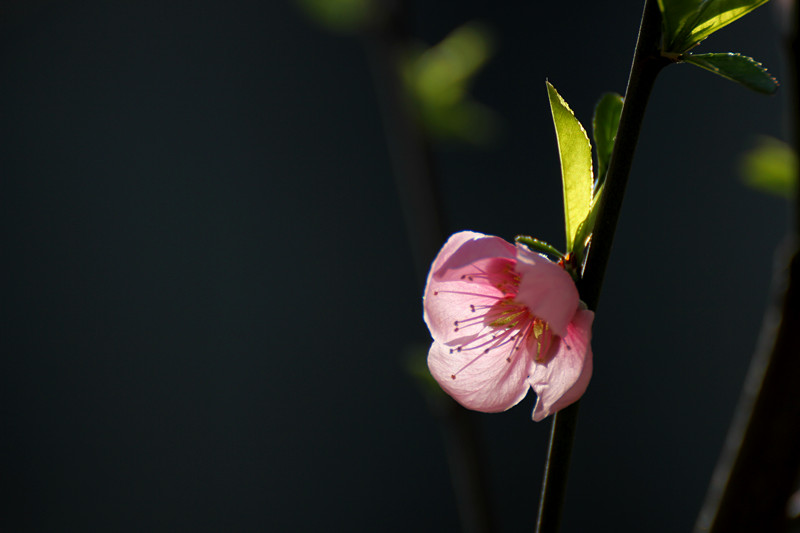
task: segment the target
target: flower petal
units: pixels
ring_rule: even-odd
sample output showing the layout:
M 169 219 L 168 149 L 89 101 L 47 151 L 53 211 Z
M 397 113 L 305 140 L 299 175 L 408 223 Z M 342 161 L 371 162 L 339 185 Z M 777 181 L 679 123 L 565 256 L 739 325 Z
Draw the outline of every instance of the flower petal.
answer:
M 432 283 L 438 290 L 430 291 L 426 294 L 424 302 L 424 318 L 434 340 L 448 345 L 463 344 L 467 343 L 473 338 L 483 332 L 487 326 L 484 322 L 485 310 L 490 308 L 504 295 L 496 287 L 487 284 L 456 282 Z
M 504 257 L 512 259 L 516 257 L 516 248 L 502 238 L 469 231 L 462 231 L 451 236 L 437 255 L 429 273 L 427 285 L 433 280 L 438 281 L 445 281 L 458 280 L 467 268 L 478 260 L 496 257 Z
M 578 291 L 572 278 L 562 267 L 543 256 L 530 250 L 520 243 L 517 247 L 517 264 L 516 269 L 521 277 L 518 296 L 514 299 L 526 306 L 532 314 L 548 323 L 552 330 L 562 338 L 567 334 L 567 326 L 578 308 L 579 302 Z
M 429 352 L 428 365 L 430 372 L 445 392 L 466 408 L 484 412 L 500 412 L 506 410 L 520 402 L 528 392 L 528 378 L 531 368 L 531 359 L 518 351 L 513 354 L 513 343 L 507 343 L 503 347 L 484 353 L 475 350 L 453 351 L 447 346 L 434 341 Z
M 499 273 L 504 267 L 512 267 L 516 253 L 516 248 L 499 237 L 489 236 L 474 232 L 464 231 L 451 236 L 437 256 L 428 275 L 424 296 L 424 319 L 434 339 L 442 343 L 463 342 L 465 338 L 479 333 L 484 325 L 475 319 L 460 327 L 455 322 L 475 316 L 476 310 L 487 309 L 503 296 L 503 291 L 493 284 L 495 273 Z
M 547 364 L 535 364 L 531 375 L 528 381 L 538 397 L 532 416 L 534 421 L 539 421 L 578 400 L 586 390 L 592 374 L 591 327 L 595 315 L 591 310 L 580 309 L 568 326 L 566 336 L 560 340 L 557 352 Z

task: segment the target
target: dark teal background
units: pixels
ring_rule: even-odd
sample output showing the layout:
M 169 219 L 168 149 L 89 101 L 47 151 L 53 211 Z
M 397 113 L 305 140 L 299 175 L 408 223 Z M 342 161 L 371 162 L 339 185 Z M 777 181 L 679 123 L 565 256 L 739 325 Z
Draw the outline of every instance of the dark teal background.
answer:
M 439 431 L 402 363 L 405 350 L 429 340 L 421 318 L 421 293 L 416 283 L 367 60 L 358 39 L 328 33 L 310 24 L 292 3 L 251 1 L 123 2 L 1 1 L 0 6 L 0 357 L 0 478 L 12 495 L 0 503 L 0 530 L 20 532 L 115 531 L 455 531 L 459 525 Z M 786 227 L 786 205 L 740 185 L 735 161 L 760 133 L 784 137 L 785 94 L 763 97 L 686 64 L 666 69 L 652 95 L 594 331 L 595 374 L 582 406 L 563 531 L 688 531 L 696 516 L 758 335 L 776 248 Z M 476 151 L 446 147 L 436 151 L 450 230 L 468 229 L 504 236 L 527 233 L 563 246 L 558 159 L 544 83 L 551 80 L 587 127 L 595 102 L 604 91 L 624 92 L 642 2 L 620 2 L 415 2 L 414 29 L 429 44 L 477 17 L 494 29 L 498 52 L 474 87 L 475 96 L 502 116 L 505 132 L 493 147 Z M 532 530 L 550 422 L 531 423 L 532 396 L 507 413 L 481 416 L 500 531 Z M 739 51 L 763 61 L 780 80 L 783 68 L 772 6 L 768 5 L 709 39 L 701 51 Z

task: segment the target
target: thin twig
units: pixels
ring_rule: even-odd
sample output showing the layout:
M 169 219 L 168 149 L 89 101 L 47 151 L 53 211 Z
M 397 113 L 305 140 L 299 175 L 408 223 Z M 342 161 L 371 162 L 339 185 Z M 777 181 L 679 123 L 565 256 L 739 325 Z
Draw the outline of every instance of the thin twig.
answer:
M 613 239 L 636 146 L 647 103 L 658 73 L 669 61 L 661 56 L 659 51 L 660 31 L 660 13 L 655 0 L 646 0 L 617 136 L 608 171 L 603 198 L 598 214 L 584 276 L 577 284 L 581 298 L 590 309 L 596 310 L 598 303 L 606 267 L 610 255 Z M 579 401 L 554 415 L 537 522 L 537 533 L 554 533 L 559 530 L 565 495 L 570 460 L 577 421 Z

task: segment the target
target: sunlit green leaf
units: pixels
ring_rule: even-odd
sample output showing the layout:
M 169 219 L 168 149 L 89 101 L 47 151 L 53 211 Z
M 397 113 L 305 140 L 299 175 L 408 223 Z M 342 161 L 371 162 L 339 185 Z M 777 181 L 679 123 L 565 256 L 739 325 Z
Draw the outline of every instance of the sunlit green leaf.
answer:
M 590 210 L 592 198 L 593 179 L 591 145 L 586 132 L 567 104 L 548 81 L 547 87 L 551 110 L 555 127 L 561 165 L 564 200 L 565 224 L 567 247 L 568 252 L 572 250 L 576 233 L 579 226 L 586 218 Z
M 614 144 L 624 100 L 621 95 L 614 93 L 605 93 L 595 107 L 592 124 L 598 167 L 597 173 L 598 187 L 604 181 Z
M 742 158 L 740 168 L 744 182 L 750 186 L 759 190 L 788 198 L 795 192 L 798 186 L 798 158 L 796 153 L 788 144 L 770 137 L 763 137 L 755 148 L 745 153 Z
M 657 0 L 662 14 L 662 23 L 664 52 L 680 54 L 685 52 L 714 32 L 731 23 L 767 2 L 767 0 Z
M 682 57 L 683 61 L 693 64 L 758 92 L 766 94 L 773 94 L 777 89 L 778 83 L 766 70 L 761 64 L 749 57 L 738 54 L 728 53 L 711 53 L 695 55 L 690 54 Z
M 595 191 L 590 210 L 585 220 L 579 226 L 576 233 L 575 243 L 572 252 L 576 256 L 576 260 L 580 270 L 581 275 L 586 258 L 586 254 L 590 243 L 597 215 L 599 210 L 598 208 L 604 189 L 602 185 Z

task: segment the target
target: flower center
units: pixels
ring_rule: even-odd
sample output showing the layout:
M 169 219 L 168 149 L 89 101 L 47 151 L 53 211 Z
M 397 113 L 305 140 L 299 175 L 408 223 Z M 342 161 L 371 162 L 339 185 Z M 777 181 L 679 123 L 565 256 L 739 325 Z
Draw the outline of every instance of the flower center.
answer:
M 473 264 L 475 273 L 465 274 L 460 279 L 482 285 L 490 284 L 501 292 L 496 296 L 484 296 L 482 301 L 471 304 L 463 310 L 463 317 L 453 322 L 454 333 L 469 328 L 480 327 L 476 334 L 470 336 L 465 342 L 450 349 L 450 353 L 472 352 L 476 356 L 451 377 L 455 379 L 460 372 L 482 357 L 494 352 L 498 356 L 504 356 L 507 363 L 511 363 L 517 355 L 521 347 L 525 347 L 537 363 L 546 363 L 553 357 L 558 338 L 546 322 L 532 314 L 525 305 L 515 300 L 519 290 L 520 276 L 514 269 L 516 261 L 502 260 L 489 265 L 484 270 Z M 487 303 L 486 299 L 495 300 Z

